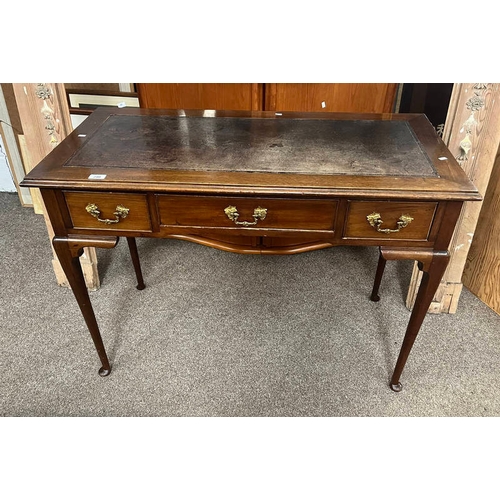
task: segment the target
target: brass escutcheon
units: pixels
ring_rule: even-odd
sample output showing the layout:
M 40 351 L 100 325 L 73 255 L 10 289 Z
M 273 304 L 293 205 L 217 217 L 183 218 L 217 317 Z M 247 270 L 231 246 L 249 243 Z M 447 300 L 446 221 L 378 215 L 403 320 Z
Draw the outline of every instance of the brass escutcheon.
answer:
M 380 213 L 374 212 L 366 217 L 370 225 L 376 229 L 379 232 L 386 233 L 384 234 L 399 232 L 403 228 L 409 225 L 414 219 L 414 218 L 408 215 L 402 215 L 397 222 L 397 229 L 393 229 L 383 228 L 379 227 L 383 224 Z
M 126 218 L 129 214 L 130 209 L 121 205 L 117 205 L 114 214 L 116 218 L 114 219 L 101 219 L 100 217 L 101 213 L 97 205 L 90 202 L 86 207 L 86 211 L 100 222 L 107 224 L 114 224 L 119 223 L 122 219 Z
M 237 208 L 234 206 L 229 206 L 224 209 L 224 211 L 227 217 L 238 225 L 248 226 L 252 226 L 257 224 L 259 220 L 264 220 L 267 215 L 267 209 L 260 207 L 255 208 L 253 214 L 254 222 L 242 221 L 238 221 L 239 215 Z

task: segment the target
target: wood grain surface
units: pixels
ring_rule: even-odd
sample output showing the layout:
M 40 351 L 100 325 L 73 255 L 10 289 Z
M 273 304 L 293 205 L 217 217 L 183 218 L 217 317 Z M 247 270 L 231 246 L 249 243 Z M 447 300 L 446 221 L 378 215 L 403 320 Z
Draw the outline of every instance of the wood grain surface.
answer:
M 313 112 L 342 112 L 383 113 L 392 112 L 397 88 L 397 83 L 309 83 L 305 84 L 279 83 L 218 84 L 210 83 L 137 83 L 141 107 L 146 108 L 185 109 L 294 111 Z
M 480 214 L 473 241 L 466 262 L 463 277 L 464 285 L 496 312 L 500 315 L 500 192 L 500 150 L 496 160 Z
M 314 200 L 302 199 L 298 200 L 267 198 L 247 198 L 175 196 L 165 196 L 159 195 L 158 200 L 161 225 L 184 226 L 225 227 L 235 228 L 240 227 L 226 216 L 224 209 L 229 206 L 235 206 L 240 216 L 238 220 L 243 221 L 254 222 L 253 215 L 255 208 L 260 207 L 268 209 L 265 219 L 259 220 L 253 229 L 268 228 L 314 230 L 326 230 L 333 231 L 337 202 L 333 200 Z
M 365 113 L 383 113 L 392 112 L 397 84 L 387 83 L 303 83 L 299 84 L 289 83 L 278 83 L 276 84 L 265 84 L 266 110 L 283 111 L 334 112 Z
M 364 201 L 355 201 L 349 203 L 348 212 L 344 233 L 344 238 L 378 239 L 397 240 L 427 240 L 438 203 L 433 202 L 423 203 L 387 202 L 375 201 L 366 202 Z M 402 228 L 397 232 L 388 233 L 378 232 L 376 228 L 372 227 L 367 220 L 367 216 L 373 213 L 379 213 L 383 223 L 380 228 L 383 229 L 397 229 L 397 222 L 402 215 L 410 215 L 414 220 L 409 223 L 407 227 Z
M 63 141 L 73 130 L 68 105 L 66 98 L 64 85 L 55 83 L 38 84 L 28 83 L 14 83 L 13 87 L 23 131 L 29 162 L 25 167 L 31 169 L 53 151 L 55 147 Z M 85 248 L 82 258 L 82 267 L 86 282 L 89 289 L 97 289 L 100 283 L 97 268 L 97 256 L 94 248 Z M 68 282 L 59 262 L 57 255 L 53 252 L 54 257 L 52 262 L 58 285 L 68 286 Z M 55 234 L 52 225 L 44 206 L 42 208 L 49 237 L 51 241 Z
M 146 108 L 180 109 L 237 110 L 262 110 L 263 84 L 239 83 L 136 83 L 141 107 Z
M 151 230 L 151 223 L 146 195 L 139 194 L 119 193 L 105 194 L 97 192 L 65 192 L 64 194 L 71 219 L 73 227 L 77 229 L 97 229 L 106 232 L 118 230 L 124 231 L 129 230 L 146 232 Z M 96 204 L 101 213 L 100 218 L 104 220 L 108 219 L 113 220 L 117 219 L 114 214 L 119 204 L 131 210 L 128 215 L 117 223 L 108 224 L 101 222 L 87 212 L 86 208 L 88 204 Z
M 485 194 L 500 143 L 500 84 L 486 84 L 464 83 L 455 84 L 446 121 L 443 139 L 455 157 L 459 159 L 462 167 L 467 176 L 475 184 L 482 196 Z M 449 248 L 451 258 L 440 285 L 430 307 L 430 312 L 436 313 L 447 312 L 452 313 L 456 312 L 462 287 L 462 277 L 471 243 L 473 239 L 481 210 L 482 202 L 466 203 L 465 203 Z M 414 302 L 420 281 L 421 273 L 415 264 L 407 298 L 407 307 L 411 309 Z M 469 144 L 470 148 L 467 153 L 462 147 Z

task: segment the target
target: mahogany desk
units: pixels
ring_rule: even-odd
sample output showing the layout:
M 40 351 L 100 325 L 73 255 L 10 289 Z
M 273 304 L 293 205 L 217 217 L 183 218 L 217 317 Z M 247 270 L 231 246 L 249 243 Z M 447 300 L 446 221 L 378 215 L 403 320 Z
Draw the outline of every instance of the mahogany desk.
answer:
M 416 259 L 424 274 L 389 387 L 401 391 L 400 376 L 423 320 L 449 260 L 448 246 L 464 201 L 482 199 L 424 115 L 406 114 L 382 114 L 372 115 L 251 112 L 190 111 L 99 108 L 26 176 L 21 186 L 40 188 L 55 234 L 53 244 L 84 317 L 102 364 L 99 374 L 106 377 L 111 369 L 81 271 L 79 259 L 84 247 L 114 248 L 120 236 L 127 237 L 140 289 L 144 286 L 134 237 L 177 238 L 233 252 L 256 254 L 290 254 L 340 245 L 380 246 L 380 257 L 371 299 L 379 301 L 378 290 L 387 259 Z

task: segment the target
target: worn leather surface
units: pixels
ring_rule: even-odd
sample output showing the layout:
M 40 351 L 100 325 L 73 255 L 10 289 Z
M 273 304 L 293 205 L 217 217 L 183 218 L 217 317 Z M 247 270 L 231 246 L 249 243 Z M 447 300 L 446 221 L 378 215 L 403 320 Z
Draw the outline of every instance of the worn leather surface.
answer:
M 271 172 L 275 173 L 404 176 L 437 177 L 434 168 L 406 121 L 282 119 L 146 116 L 123 116 L 111 115 L 101 126 L 69 160 L 65 166 L 143 168 L 177 170 Z

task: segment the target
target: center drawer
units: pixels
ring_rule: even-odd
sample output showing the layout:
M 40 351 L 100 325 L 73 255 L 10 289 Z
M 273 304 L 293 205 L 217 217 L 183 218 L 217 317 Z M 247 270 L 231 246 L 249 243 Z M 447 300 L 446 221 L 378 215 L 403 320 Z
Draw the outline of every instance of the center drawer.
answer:
M 161 226 L 177 226 L 200 227 L 273 229 L 318 230 L 333 231 L 337 204 L 336 200 L 297 199 L 279 198 L 215 197 L 209 196 L 157 195 L 157 202 Z

